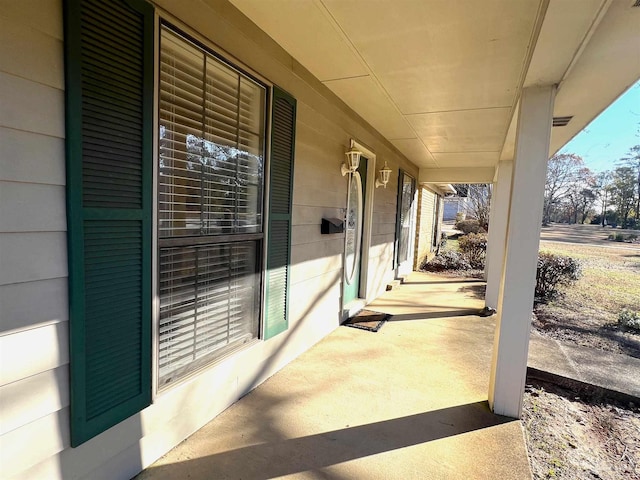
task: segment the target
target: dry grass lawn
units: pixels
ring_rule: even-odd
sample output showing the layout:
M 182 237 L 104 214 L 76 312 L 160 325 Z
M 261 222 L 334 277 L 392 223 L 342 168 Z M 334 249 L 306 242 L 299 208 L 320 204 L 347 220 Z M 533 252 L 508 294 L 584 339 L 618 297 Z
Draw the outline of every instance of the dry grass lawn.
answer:
M 640 358 L 640 334 L 620 329 L 617 322 L 619 312 L 625 308 L 640 313 L 640 246 L 615 243 L 608 245 L 579 244 L 550 241 L 541 241 L 540 250 L 572 257 L 580 262 L 582 269 L 582 276 L 576 283 L 564 289 L 560 298 L 546 305 L 541 305 L 536 308 L 536 319 L 533 324 L 542 333 L 561 340 L 634 356 Z

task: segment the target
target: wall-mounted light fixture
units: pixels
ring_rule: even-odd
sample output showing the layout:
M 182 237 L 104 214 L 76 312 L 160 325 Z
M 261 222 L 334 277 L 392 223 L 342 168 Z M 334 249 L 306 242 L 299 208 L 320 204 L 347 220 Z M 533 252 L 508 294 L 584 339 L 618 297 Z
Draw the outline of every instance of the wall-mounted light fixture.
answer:
M 358 150 L 353 147 L 351 147 L 349 151 L 345 152 L 347 158 L 346 162 L 342 164 L 341 169 L 342 177 L 349 173 L 355 173 L 358 169 L 362 152 Z
M 378 177 L 375 182 L 375 187 L 377 188 L 381 186 L 385 187 L 386 189 L 387 184 L 389 181 L 392 170 L 390 169 L 385 160 L 384 166 L 380 169 L 378 173 Z

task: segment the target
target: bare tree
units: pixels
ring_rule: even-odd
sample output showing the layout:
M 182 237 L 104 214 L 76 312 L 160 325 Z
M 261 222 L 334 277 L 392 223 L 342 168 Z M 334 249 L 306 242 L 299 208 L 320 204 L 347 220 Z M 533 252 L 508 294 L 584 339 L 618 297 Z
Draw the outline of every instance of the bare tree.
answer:
M 611 182 L 612 172 L 607 170 L 599 173 L 596 177 L 596 184 L 595 188 L 597 192 L 597 195 L 600 200 L 601 207 L 601 226 L 604 227 L 607 223 L 606 216 L 607 218 L 607 209 L 611 200 L 611 194 L 612 186 Z
M 561 154 L 553 156 L 548 162 L 545 188 L 543 214 L 543 224 L 548 224 L 551 220 L 551 215 L 553 208 L 557 205 L 559 201 L 566 197 L 569 192 L 570 187 L 575 180 L 579 170 L 584 167 L 584 162 L 582 158 L 575 154 Z
M 467 210 L 467 215 L 477 220 L 480 225 L 486 230 L 488 230 L 489 218 L 490 203 L 492 191 L 492 184 L 470 184 L 468 187 L 467 199 L 468 197 Z
M 565 198 L 569 210 L 567 219 L 569 223 L 584 223 L 597 198 L 596 189 L 597 184 L 596 178 L 589 168 L 583 167 L 576 171 L 573 181 L 569 184 Z
M 631 167 L 618 167 L 613 171 L 612 178 L 612 199 L 615 203 L 618 217 L 622 222 L 622 229 L 628 226 L 629 215 L 634 206 L 636 199 L 635 193 L 636 185 L 635 170 Z
M 640 145 L 636 145 L 631 147 L 626 157 L 622 158 L 619 162 L 624 166 L 631 168 L 637 173 L 637 184 L 635 206 L 635 215 L 636 225 L 640 225 Z

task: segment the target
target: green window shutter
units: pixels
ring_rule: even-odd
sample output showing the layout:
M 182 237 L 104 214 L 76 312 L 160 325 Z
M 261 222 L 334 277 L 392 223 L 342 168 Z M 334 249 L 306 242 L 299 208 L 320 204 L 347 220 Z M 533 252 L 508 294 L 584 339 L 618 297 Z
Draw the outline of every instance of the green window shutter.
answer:
M 293 174 L 295 142 L 296 100 L 284 91 L 274 86 L 272 112 L 271 133 L 269 218 L 268 222 L 266 288 L 264 338 L 268 339 L 288 329 L 288 314 L 290 270 Z
M 150 5 L 140 0 L 66 0 L 65 6 L 66 148 L 70 326 L 71 446 L 77 446 L 149 405 L 151 400 L 151 288 L 152 182 L 154 11 Z

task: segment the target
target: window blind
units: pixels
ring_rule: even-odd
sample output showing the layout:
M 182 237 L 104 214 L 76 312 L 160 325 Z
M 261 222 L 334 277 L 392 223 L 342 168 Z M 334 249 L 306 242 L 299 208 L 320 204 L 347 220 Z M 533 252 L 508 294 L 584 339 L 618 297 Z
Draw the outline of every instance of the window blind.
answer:
M 210 362 L 258 336 L 261 281 L 258 273 L 263 239 L 262 231 L 264 139 L 266 96 L 264 87 L 245 76 L 205 50 L 163 26 L 161 31 L 160 72 L 158 201 L 160 318 L 159 323 L 159 385 L 163 386 Z
M 257 273 L 256 242 L 237 242 L 198 247 L 182 247 L 161 249 L 160 296 L 161 300 L 159 330 L 159 377 L 161 386 L 214 359 L 221 349 L 241 345 L 255 338 L 258 327 L 259 309 L 259 277 Z
M 203 50 L 164 27 L 161 36 L 160 107 L 160 123 L 159 232 L 161 238 L 194 235 L 209 235 L 260 232 L 262 227 L 262 200 L 264 139 L 265 89 Z

